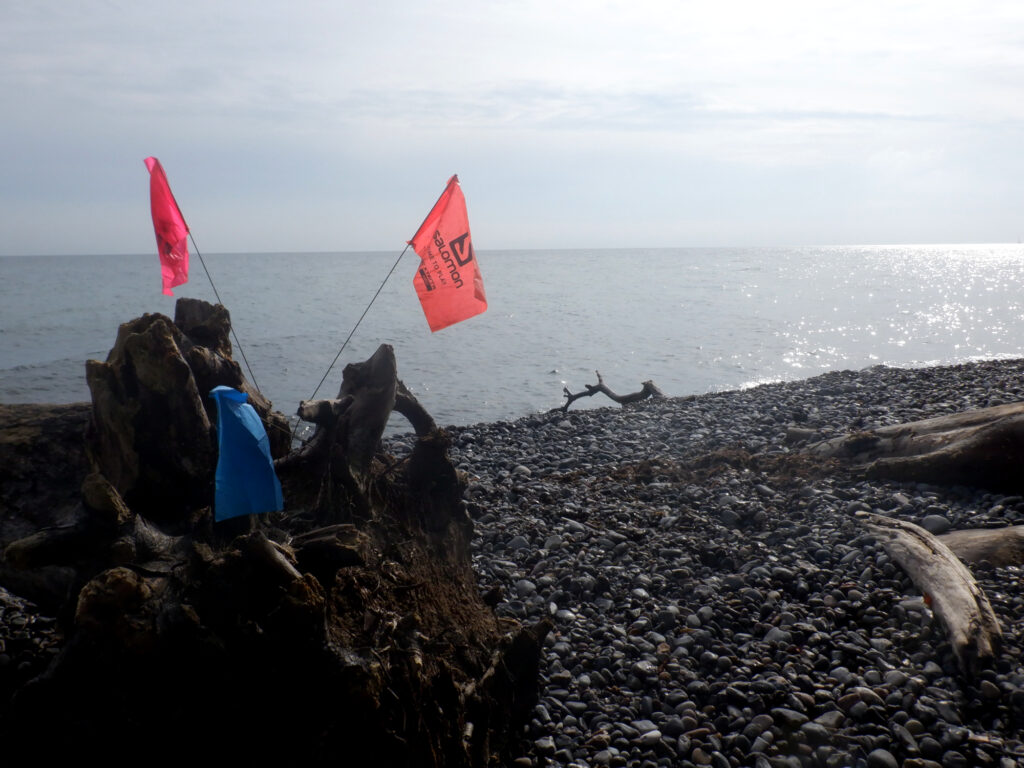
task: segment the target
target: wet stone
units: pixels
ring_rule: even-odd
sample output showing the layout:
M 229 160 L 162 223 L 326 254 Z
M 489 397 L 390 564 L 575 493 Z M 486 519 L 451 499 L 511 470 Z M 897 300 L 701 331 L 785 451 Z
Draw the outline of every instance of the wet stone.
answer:
M 792 634 L 789 632 L 779 627 L 771 627 L 764 636 L 765 641 L 768 642 L 782 644 L 790 644 L 792 641 Z
M 550 736 L 545 736 L 535 740 L 534 745 L 539 755 L 550 756 L 555 754 L 556 749 L 554 739 Z
M 879 748 L 870 752 L 867 757 L 867 764 L 868 768 L 899 768 L 899 764 L 893 754 L 887 750 Z
M 817 722 L 810 721 L 800 725 L 800 730 L 804 735 L 809 743 L 813 745 L 817 745 L 829 743 L 833 734 L 829 729 Z
M 979 691 L 983 698 L 990 700 L 996 700 L 1001 698 L 1001 691 L 997 685 L 988 680 L 984 680 L 980 682 Z
M 497 614 L 522 621 L 551 620 L 561 635 L 545 644 L 542 698 L 551 719 L 528 737 L 534 765 L 684 766 L 703 765 L 844 767 L 889 764 L 886 751 L 901 768 L 933 768 L 963 755 L 971 765 L 981 760 L 969 736 L 1011 740 L 1024 712 L 1024 681 L 1015 661 L 1024 657 L 1019 634 L 1005 632 L 1024 611 L 1011 569 L 978 569 L 980 578 L 1005 629 L 1004 665 L 971 684 L 960 680 L 940 623 L 884 547 L 849 514 L 860 509 L 960 528 L 1006 525 L 1017 512 L 1024 523 L 1024 503 L 978 489 L 867 480 L 807 462 L 798 443 L 786 443 L 786 429 L 797 424 L 820 439 L 986 405 L 994 398 L 1009 402 L 1024 400 L 1024 361 L 1000 361 L 937 369 L 834 371 L 806 381 L 765 385 L 742 391 L 536 416 L 515 422 L 453 429 L 456 466 L 474 478 L 469 497 L 483 513 L 475 516 L 474 561 L 482 584 L 503 586 L 507 602 L 498 603 Z M 541 755 L 533 741 L 557 734 L 555 754 Z M 520 579 L 534 583 L 537 592 L 516 589 Z M 574 615 L 568 622 L 554 618 L 562 609 Z M 658 743 L 637 740 L 658 730 Z M 561 669 L 569 672 L 569 680 L 554 682 Z
M 948 531 L 951 527 L 950 521 L 944 516 L 935 514 L 931 514 L 924 517 L 921 522 L 921 526 L 934 535 L 939 535 Z
M 775 723 L 781 726 L 791 730 L 800 728 L 804 724 L 808 722 L 807 716 L 800 712 L 787 708 L 779 707 L 771 710 L 771 715 Z

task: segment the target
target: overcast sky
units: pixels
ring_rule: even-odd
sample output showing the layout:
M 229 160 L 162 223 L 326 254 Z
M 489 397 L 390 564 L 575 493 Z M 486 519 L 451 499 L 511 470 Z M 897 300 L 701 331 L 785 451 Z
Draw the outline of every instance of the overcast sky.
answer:
M 204 252 L 402 249 L 453 172 L 460 175 L 477 249 L 1017 241 L 1024 233 L 1024 4 L 1017 0 L 980 2 L 682 1 L 485 0 L 399 1 L 125 0 L 0 0 L 0 254 L 71 253 L 143 253 L 154 249 L 144 157 L 158 156 L 199 246 Z

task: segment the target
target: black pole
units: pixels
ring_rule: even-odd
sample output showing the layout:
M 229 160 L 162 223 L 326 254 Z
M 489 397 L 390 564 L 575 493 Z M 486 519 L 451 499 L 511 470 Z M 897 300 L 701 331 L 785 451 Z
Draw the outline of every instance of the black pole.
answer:
M 239 340 L 232 323 L 229 328 L 241 355 L 247 371 L 252 382 L 258 393 L 261 391 L 244 352 L 244 349 Z M 213 290 L 218 303 L 222 306 L 225 306 L 221 298 L 194 238 L 190 230 L 189 237 L 192 241 L 193 247 L 201 263 Z
M 352 337 L 373 304 L 378 297 L 409 247 L 408 243 L 396 260 L 366 307 L 358 319 L 339 350 L 337 354 L 320 381 L 309 400 L 314 399 L 320 388 L 324 383 L 336 363 Z

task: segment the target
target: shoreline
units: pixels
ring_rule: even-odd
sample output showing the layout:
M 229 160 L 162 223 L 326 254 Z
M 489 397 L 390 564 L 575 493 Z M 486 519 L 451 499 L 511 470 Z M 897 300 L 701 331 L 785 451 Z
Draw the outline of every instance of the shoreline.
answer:
M 466 496 L 476 525 L 474 560 L 482 589 L 502 592 L 497 613 L 529 622 L 546 616 L 555 622 L 542 663 L 543 686 L 517 766 L 898 766 L 1017 765 L 1024 756 L 1019 734 L 1024 723 L 1024 604 L 1019 595 L 1020 567 L 973 569 L 1002 623 L 1005 648 L 994 669 L 969 685 L 961 679 L 944 632 L 912 583 L 852 515 L 862 509 L 919 522 L 930 516 L 955 528 L 1024 524 L 1024 499 L 977 489 L 863 480 L 812 461 L 785 463 L 800 454 L 792 435 L 815 439 L 1024 399 L 1024 359 L 912 369 L 876 367 L 727 392 L 527 417 L 512 422 L 453 428 L 453 461 L 473 478 Z
M 1024 358 L 914 369 L 876 367 L 723 392 L 527 416 L 513 421 L 450 427 L 453 463 L 471 478 L 465 501 L 474 521 L 473 556 L 481 590 L 496 596 L 496 615 L 532 622 L 544 617 L 554 622 L 541 663 L 542 685 L 516 766 L 841 766 L 1014 766 L 1024 757 L 1024 608 L 1018 567 L 975 569 L 1004 631 L 1004 649 L 994 668 L 970 684 L 961 679 L 942 629 L 915 588 L 852 515 L 866 509 L 922 523 L 926 516 L 942 517 L 954 528 L 1024 524 L 1024 498 L 969 488 L 865 480 L 799 456 L 797 439 L 814 439 L 1024 399 Z M 55 623 L 21 600 L 0 600 L 3 655 L 0 677 L 41 673 L 54 652 Z M 406 436 L 386 437 L 384 446 L 400 455 Z

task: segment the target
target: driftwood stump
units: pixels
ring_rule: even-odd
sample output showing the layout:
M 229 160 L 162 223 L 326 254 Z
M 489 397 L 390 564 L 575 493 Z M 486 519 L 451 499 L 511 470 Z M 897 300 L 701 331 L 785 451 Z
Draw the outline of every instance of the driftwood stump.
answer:
M 345 366 L 341 388 L 335 400 L 303 401 L 298 410 L 299 418 L 318 425 L 309 443 L 297 452 L 278 460 L 275 466 L 284 485 L 297 473 L 307 479 L 311 476 L 321 478 L 315 499 L 299 501 L 299 505 L 309 507 L 320 522 L 337 522 L 354 514 L 365 517 L 368 513 L 372 462 L 396 400 L 397 368 L 392 347 L 383 344 L 368 361 Z M 303 497 L 301 485 L 291 488 L 291 497 Z
M 936 615 L 945 627 L 962 672 L 972 678 L 982 669 L 989 665 L 1000 649 L 1002 632 L 990 603 L 970 572 L 948 547 L 927 531 L 915 524 L 865 512 L 857 512 L 857 516 L 882 543 L 891 558 L 901 566 L 930 603 Z
M 175 321 L 161 314 L 148 314 L 120 326 L 114 346 L 105 362 L 88 361 L 86 371 L 93 407 L 89 447 L 104 475 L 128 505 L 145 509 L 147 516 L 177 523 L 186 511 L 202 506 L 207 501 L 217 462 L 215 403 L 207 396 L 215 386 L 226 385 L 245 392 L 264 424 L 275 456 L 284 455 L 289 445 L 287 419 L 272 410 L 271 403 L 249 385 L 236 362 L 230 358 L 230 316 L 224 308 L 189 298 L 177 301 Z
M 338 399 L 304 404 L 300 412 L 319 426 L 309 447 L 286 457 L 287 421 L 249 388 L 230 356 L 224 308 L 180 301 L 176 321 L 152 314 L 123 325 L 107 363 L 90 363 L 91 426 L 68 446 L 82 469 L 52 479 L 69 487 L 46 497 L 76 498 L 46 530 L 4 524 L 5 563 L 0 575 L 61 568 L 63 591 L 48 589 L 65 634 L 64 648 L 46 673 L 13 691 L 0 690 L 0 734 L 13 761 L 17 744 L 30 748 L 32 761 L 101 759 L 108 764 L 221 759 L 287 765 L 487 766 L 506 761 L 535 698 L 541 644 L 549 624 L 527 628 L 497 617 L 481 598 L 469 557 L 472 525 L 461 500 L 465 482 L 448 460 L 446 436 L 397 379 L 393 351 L 385 346 L 364 363 L 347 366 Z M 221 383 L 247 391 L 273 440 L 286 502 L 284 513 L 213 523 L 212 508 L 217 446 L 209 389 Z M 380 438 L 392 409 L 409 414 L 419 434 L 412 453 L 400 461 L 381 452 Z M 40 460 L 11 474 L 30 478 L 54 452 L 37 450 L 30 432 L 20 438 Z
M 839 458 L 862 467 L 867 477 L 948 485 L 955 484 L 985 488 L 1011 493 L 1022 493 L 1024 486 L 1024 403 L 1015 403 L 850 434 L 817 443 L 805 449 L 816 456 Z

